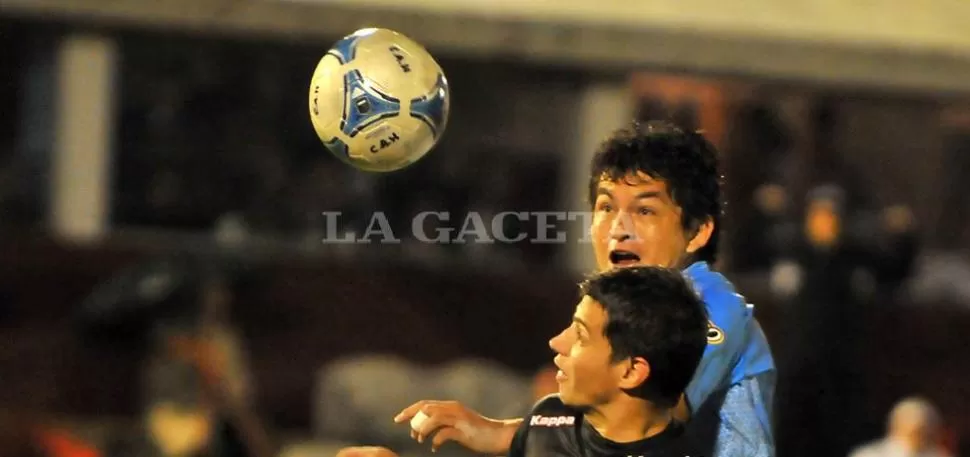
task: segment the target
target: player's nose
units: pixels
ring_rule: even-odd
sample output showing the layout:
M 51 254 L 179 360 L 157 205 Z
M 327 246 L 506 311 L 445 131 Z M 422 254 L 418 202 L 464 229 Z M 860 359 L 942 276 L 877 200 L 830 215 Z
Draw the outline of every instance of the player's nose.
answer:
M 626 212 L 620 212 L 613 220 L 610 227 L 609 235 L 611 240 L 615 240 L 619 242 L 625 241 L 631 238 L 633 233 L 632 218 Z
M 560 354 L 564 354 L 567 352 L 568 344 L 565 340 L 566 340 L 566 331 L 564 330 L 549 340 L 549 346 L 555 353 Z

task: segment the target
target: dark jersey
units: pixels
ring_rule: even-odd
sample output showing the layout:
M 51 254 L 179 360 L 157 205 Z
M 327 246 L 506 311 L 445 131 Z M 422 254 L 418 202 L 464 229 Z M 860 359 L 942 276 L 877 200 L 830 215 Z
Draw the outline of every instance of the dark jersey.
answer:
M 601 436 L 593 427 L 583 420 L 582 412 L 565 406 L 557 395 L 551 395 L 538 402 L 516 432 L 507 457 L 686 457 L 681 447 L 681 427 L 675 423 L 659 434 L 649 438 L 629 443 L 616 443 Z

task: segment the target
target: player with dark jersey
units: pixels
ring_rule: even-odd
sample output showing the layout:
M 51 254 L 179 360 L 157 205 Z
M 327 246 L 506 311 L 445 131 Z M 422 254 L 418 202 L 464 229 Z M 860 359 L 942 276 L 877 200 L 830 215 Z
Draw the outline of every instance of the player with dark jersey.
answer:
M 679 271 L 660 267 L 633 267 L 601 273 L 581 283 L 581 298 L 570 325 L 550 340 L 549 345 L 554 350 L 559 392 L 540 400 L 517 428 L 506 457 L 605 457 L 626 456 L 649 457 L 683 457 L 685 446 L 681 425 L 674 418 L 673 409 L 690 381 L 706 347 L 708 316 L 699 297 Z M 421 410 L 431 412 L 421 427 L 449 433 L 433 422 L 442 418 L 434 409 L 448 406 L 446 402 L 425 402 Z M 393 456 L 392 452 L 382 448 L 347 448 L 338 457 L 369 456 Z M 463 424 L 455 423 L 456 430 L 464 428 Z
M 606 438 L 587 422 L 583 422 L 583 415 L 575 408 L 565 405 L 558 395 L 551 395 L 538 402 L 514 438 L 507 457 L 574 456 L 579 457 L 606 456 L 674 456 L 681 457 L 685 455 L 679 450 L 684 447 L 679 441 L 683 438 L 681 425 L 677 422 L 673 422 L 664 430 L 653 436 L 627 443 L 617 442 Z

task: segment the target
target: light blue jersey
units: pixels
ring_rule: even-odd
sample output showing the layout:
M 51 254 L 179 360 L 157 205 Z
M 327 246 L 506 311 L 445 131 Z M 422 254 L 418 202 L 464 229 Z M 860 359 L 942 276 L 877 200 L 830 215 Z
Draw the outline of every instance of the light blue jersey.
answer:
M 776 370 L 766 338 L 753 314 L 754 309 L 723 275 L 711 270 L 707 262 L 696 262 L 684 271 L 705 303 L 711 322 L 706 350 L 694 376 L 686 391 L 687 402 L 693 413 L 687 431 L 698 444 L 698 457 L 773 457 L 775 453 L 772 426 L 772 409 Z

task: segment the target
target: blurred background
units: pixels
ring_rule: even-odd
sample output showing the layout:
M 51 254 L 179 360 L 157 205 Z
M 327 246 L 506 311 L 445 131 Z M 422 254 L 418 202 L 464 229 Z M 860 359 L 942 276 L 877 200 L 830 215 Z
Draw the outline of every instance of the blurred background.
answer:
M 390 445 L 411 456 L 427 455 L 391 417 L 419 398 L 456 398 L 490 416 L 518 417 L 551 388 L 547 342 L 572 313 L 576 279 L 593 267 L 589 244 L 426 244 L 409 237 L 411 217 L 422 210 L 449 211 L 456 229 L 467 212 L 584 210 L 587 160 L 601 138 L 632 119 L 670 118 L 687 128 L 702 129 L 722 152 L 728 205 L 720 267 L 748 298 L 769 338 L 780 373 L 776 431 L 779 456 L 841 456 L 885 435 L 890 412 L 900 400 L 917 395 L 939 412 L 924 433 L 953 455 L 970 455 L 970 98 L 970 2 L 866 2 L 757 0 L 734 4 L 703 0 L 523 0 L 513 1 L 377 0 L 0 0 L 0 454 L 15 456 L 330 456 L 344 443 Z M 426 45 L 443 66 L 453 89 L 451 122 L 438 148 L 407 170 L 385 175 L 358 172 L 329 156 L 312 131 L 306 108 L 308 80 L 319 58 L 340 37 L 368 25 L 395 29 Z M 325 244 L 326 212 L 341 212 L 339 230 L 364 231 L 374 211 L 383 211 L 402 240 L 400 244 Z M 533 222 L 509 228 L 536 236 Z

